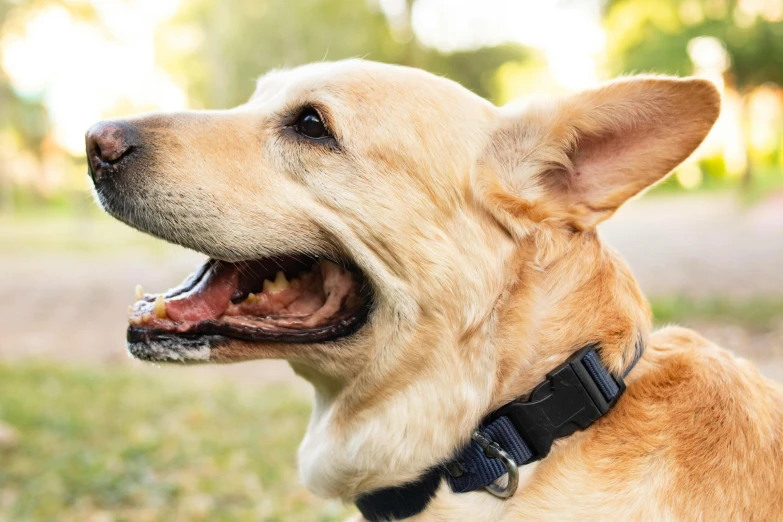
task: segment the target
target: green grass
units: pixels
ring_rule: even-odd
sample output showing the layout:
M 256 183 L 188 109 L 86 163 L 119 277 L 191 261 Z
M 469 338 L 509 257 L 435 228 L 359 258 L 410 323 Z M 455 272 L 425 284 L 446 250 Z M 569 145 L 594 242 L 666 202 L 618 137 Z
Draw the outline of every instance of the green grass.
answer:
M 712 193 L 733 193 L 738 195 L 740 202 L 747 206 L 752 206 L 763 200 L 770 194 L 783 188 L 783 172 L 780 167 L 771 165 L 751 167 L 751 176 L 744 180 L 727 176 L 724 171 L 726 167 L 719 161 L 711 166 L 703 164 L 701 168 L 715 169 L 713 175 L 705 175 L 700 185 L 694 189 L 684 189 L 678 180 L 676 174 L 672 174 L 649 190 L 645 195 L 654 197 L 661 196 L 665 197 L 677 194 Z
M 141 233 L 105 215 L 100 214 L 79 216 L 66 214 L 56 216 L 49 212 L 38 216 L 0 216 L 0 248 L 17 255 L 106 254 L 123 255 L 129 252 L 138 251 L 164 256 L 174 248 L 163 241 Z
M 783 297 L 755 297 L 743 299 L 723 297 L 714 297 L 707 299 L 699 299 L 683 296 L 673 296 L 662 298 L 655 298 L 651 300 L 651 306 L 656 324 L 680 323 L 698 320 L 735 324 L 753 331 L 763 331 L 773 329 L 783 321 Z
M 351 512 L 338 502 L 318 500 L 297 483 L 295 450 L 304 432 L 309 412 L 308 401 L 289 391 L 274 389 L 247 389 L 228 385 L 208 388 L 174 379 L 164 370 L 154 376 L 119 368 L 68 368 L 28 363 L 0 363 L 0 420 L 14 427 L 20 435 L 16 443 L 0 445 L 0 521 L 175 521 L 198 520 L 221 521 L 341 521 Z

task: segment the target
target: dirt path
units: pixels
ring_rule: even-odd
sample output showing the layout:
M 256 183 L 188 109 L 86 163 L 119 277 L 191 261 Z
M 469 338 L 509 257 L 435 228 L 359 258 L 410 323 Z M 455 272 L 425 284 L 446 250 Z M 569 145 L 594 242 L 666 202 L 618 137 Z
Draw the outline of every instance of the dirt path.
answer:
M 133 287 L 138 283 L 151 291 L 161 291 L 182 279 L 197 265 L 202 256 L 162 244 L 108 220 L 90 221 L 0 222 L 0 358 L 33 357 L 96 364 L 130 364 L 142 371 L 156 371 L 127 358 L 124 347 L 126 309 L 133 299 Z M 729 199 L 702 198 L 650 199 L 633 203 L 602 228 L 604 237 L 625 256 L 646 292 L 652 296 L 682 293 L 697 296 L 731 296 L 770 295 L 783 297 L 783 200 L 772 200 L 746 213 Z M 783 325 L 778 332 L 751 333 L 735 326 L 702 324 L 698 325 L 722 344 L 757 361 L 767 373 L 783 381 Z M 252 383 L 299 382 L 284 362 L 264 361 L 224 367 L 204 367 L 191 372 L 192 378 L 208 380 L 230 378 Z
M 635 201 L 623 208 L 610 220 L 600 227 L 604 238 L 624 256 L 648 297 L 681 293 L 693 296 L 783 296 L 783 192 L 750 209 L 744 209 L 733 197 L 695 196 L 667 198 L 652 197 Z

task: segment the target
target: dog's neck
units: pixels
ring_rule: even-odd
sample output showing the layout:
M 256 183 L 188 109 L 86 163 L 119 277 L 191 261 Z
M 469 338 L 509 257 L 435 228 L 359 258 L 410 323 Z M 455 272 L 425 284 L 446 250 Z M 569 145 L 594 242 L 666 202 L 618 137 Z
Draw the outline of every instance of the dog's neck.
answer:
M 493 408 L 530 391 L 553 368 L 559 365 L 580 347 L 593 343 L 599 344 L 603 361 L 615 374 L 620 375 L 634 361 L 638 347 L 644 346 L 651 329 L 649 307 L 630 271 L 618 254 L 601 242 L 595 231 L 560 237 L 548 252 L 537 251 L 534 259 L 520 257 L 516 271 L 518 282 L 498 309 L 498 329 L 494 344 L 500 356 L 497 368 L 502 372 L 497 381 L 498 387 L 493 398 Z
M 306 375 L 316 387 L 316 399 L 312 419 L 299 453 L 301 479 L 319 495 L 351 499 L 359 493 L 411 481 L 429 467 L 450 458 L 487 413 L 529 391 L 579 347 L 598 342 L 605 365 L 618 374 L 633 361 L 637 345 L 644 343 L 650 330 L 649 311 L 629 270 L 613 251 L 602 244 L 595 233 L 565 234 L 548 243 L 551 249 L 545 253 L 535 248 L 536 238 L 530 237 L 531 243 L 506 250 L 505 271 L 489 267 L 502 291 L 485 304 L 486 314 L 470 309 L 472 317 L 422 319 L 422 328 L 403 341 L 418 346 L 418 355 L 413 362 L 404 360 L 385 375 L 375 374 L 375 382 L 368 383 L 366 379 L 345 383 L 312 374 Z M 443 329 L 454 325 L 472 325 L 449 333 Z

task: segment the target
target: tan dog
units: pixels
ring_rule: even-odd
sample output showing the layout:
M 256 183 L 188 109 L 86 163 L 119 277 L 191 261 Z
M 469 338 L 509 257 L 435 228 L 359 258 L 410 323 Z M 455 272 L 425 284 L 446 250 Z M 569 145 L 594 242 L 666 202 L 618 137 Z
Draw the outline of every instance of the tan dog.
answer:
M 316 494 L 350 500 L 366 492 L 415 480 L 427 469 L 446 461 L 465 445 L 486 414 L 527 393 L 580 347 L 598 342 L 603 363 L 619 376 L 632 364 L 637 344 L 644 347 L 643 357 L 626 379 L 627 390 L 614 409 L 589 428 L 557 441 L 548 457 L 520 468 L 519 490 L 505 501 L 482 490 L 454 495 L 445 482 L 417 520 L 783 520 L 783 392 L 747 364 L 689 330 L 671 327 L 652 334 L 649 308 L 624 262 L 600 240 L 594 228 L 631 197 L 660 180 L 697 148 L 718 116 L 720 100 L 715 88 L 704 80 L 651 77 L 626 78 L 577 95 L 516 110 L 496 107 L 452 82 L 418 70 L 355 60 L 311 65 L 263 76 L 250 102 L 228 111 L 158 114 L 98 124 L 87 133 L 87 147 L 98 200 L 111 215 L 143 231 L 213 256 L 204 268 L 179 287 L 162 296 L 140 295 L 131 315 L 128 346 L 136 357 L 157 361 L 220 362 L 282 357 L 315 386 L 316 397 L 310 425 L 299 452 L 300 479 Z

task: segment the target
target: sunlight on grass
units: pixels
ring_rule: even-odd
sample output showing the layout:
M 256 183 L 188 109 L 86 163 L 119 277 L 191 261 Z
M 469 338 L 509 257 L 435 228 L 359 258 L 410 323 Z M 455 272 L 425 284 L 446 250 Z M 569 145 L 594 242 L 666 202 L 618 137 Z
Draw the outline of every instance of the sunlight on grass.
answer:
M 0 445 L 0 520 L 73 521 L 98 520 L 166 521 L 195 520 L 226 521 L 341 521 L 351 512 L 338 502 L 316 499 L 296 481 L 295 450 L 305 430 L 309 409 L 306 400 L 283 389 L 245 389 L 227 385 L 209 390 L 168 377 L 164 369 L 157 378 L 118 368 L 65 368 L 46 365 L 1 363 L 0 368 L 0 420 L 18 431 L 18 441 Z
M 772 329 L 783 320 L 783 297 L 756 297 L 749 299 L 740 299 L 725 297 L 714 297 L 707 299 L 697 299 L 679 295 L 654 299 L 650 302 L 656 324 L 663 325 L 670 323 L 686 323 L 693 320 L 698 320 L 734 324 L 738 325 L 753 331 L 762 331 Z
M 81 216 L 76 216 L 66 213 L 59 215 L 55 213 L 45 213 L 39 216 L 0 216 L 0 247 L 13 255 L 78 254 L 99 254 L 122 255 L 133 252 L 162 256 L 172 251 L 173 247 L 163 241 L 137 231 L 105 215 L 98 212 Z

